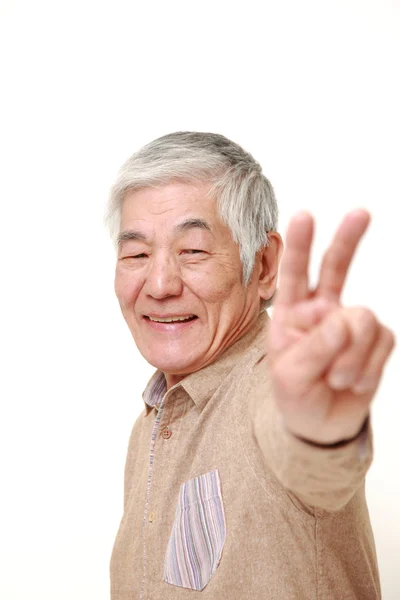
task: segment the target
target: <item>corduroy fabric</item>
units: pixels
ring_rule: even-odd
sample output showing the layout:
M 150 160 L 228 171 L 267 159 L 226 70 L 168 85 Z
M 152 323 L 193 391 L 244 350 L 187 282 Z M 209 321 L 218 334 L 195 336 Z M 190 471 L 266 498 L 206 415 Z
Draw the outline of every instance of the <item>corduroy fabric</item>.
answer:
M 365 476 L 372 459 L 372 435 L 370 423 L 355 441 L 334 449 L 317 447 L 295 438 L 285 430 L 270 395 L 265 340 L 269 319 L 263 312 L 255 326 L 211 365 L 190 375 L 166 392 L 162 373 L 156 372 L 144 393 L 145 407 L 132 429 L 125 470 L 124 512 L 113 550 L 110 567 L 112 600 L 186 600 L 202 597 L 212 600 L 376 600 L 381 598 L 375 547 L 365 497 Z M 185 522 L 186 534 L 177 541 L 176 535 L 185 502 L 205 500 L 207 494 L 220 503 L 192 516 Z M 201 534 L 199 528 L 217 525 L 221 528 Z M 181 571 L 193 588 L 182 586 Z M 171 564 L 180 564 L 174 575 L 169 575 Z M 208 494 L 211 482 L 218 493 Z

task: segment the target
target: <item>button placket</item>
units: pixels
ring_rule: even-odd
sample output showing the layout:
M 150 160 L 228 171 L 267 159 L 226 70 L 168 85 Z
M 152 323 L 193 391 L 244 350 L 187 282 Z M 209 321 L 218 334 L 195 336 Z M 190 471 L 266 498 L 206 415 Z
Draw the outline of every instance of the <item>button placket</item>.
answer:
M 179 444 L 182 438 L 182 420 L 187 411 L 187 403 L 192 401 L 180 390 L 174 390 L 164 398 L 165 402 L 157 436 L 156 445 L 157 449 L 153 482 L 153 492 L 151 508 L 155 516 L 154 521 L 150 522 L 147 518 L 147 551 L 149 556 L 158 551 L 160 543 L 160 536 L 164 530 L 166 517 L 171 509 L 170 503 L 165 503 L 165 493 L 160 494 L 160 489 L 169 490 L 174 476 L 171 466 Z M 165 553 L 167 545 L 168 536 L 163 541 Z M 175 512 L 175 505 L 171 510 Z
M 160 437 L 164 440 L 168 440 L 172 437 L 173 433 L 171 426 L 171 423 L 174 419 L 174 415 L 178 408 L 180 401 L 180 395 L 176 391 L 172 391 L 173 397 L 168 398 L 168 402 L 165 406 L 164 411 L 164 422 L 160 428 Z
M 164 409 L 163 417 L 159 432 L 159 436 L 160 450 L 162 447 L 162 460 L 164 464 L 170 464 L 170 459 L 174 452 L 175 445 L 179 443 L 182 417 L 186 411 L 187 396 L 180 388 L 175 390 L 172 390 L 171 395 L 168 397 Z

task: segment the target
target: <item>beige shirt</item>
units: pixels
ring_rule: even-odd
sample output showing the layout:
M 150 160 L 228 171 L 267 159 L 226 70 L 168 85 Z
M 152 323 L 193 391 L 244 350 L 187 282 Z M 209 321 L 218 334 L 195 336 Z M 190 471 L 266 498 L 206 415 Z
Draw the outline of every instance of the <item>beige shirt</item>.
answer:
M 240 600 L 373 600 L 381 598 L 375 547 L 365 497 L 365 475 L 372 459 L 372 441 L 369 421 L 357 440 L 335 448 L 322 448 L 300 440 L 285 430 L 270 395 L 265 337 L 269 321 L 267 313 L 262 313 L 255 326 L 211 365 L 186 377 L 166 392 L 163 373 L 155 373 L 144 395 L 148 403 L 134 425 L 129 444 L 125 473 L 124 512 L 111 558 L 111 600 L 192 600 L 196 598 Z

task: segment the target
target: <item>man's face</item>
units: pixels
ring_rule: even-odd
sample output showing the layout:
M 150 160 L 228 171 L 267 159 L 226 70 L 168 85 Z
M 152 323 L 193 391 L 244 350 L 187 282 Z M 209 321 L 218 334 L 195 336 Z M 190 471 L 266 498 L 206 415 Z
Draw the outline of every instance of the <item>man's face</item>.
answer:
M 256 273 L 247 287 L 242 284 L 242 268 L 237 244 L 233 242 L 230 231 L 218 218 L 214 199 L 207 197 L 209 186 L 205 184 L 172 183 L 161 187 L 128 192 L 122 205 L 119 249 L 115 280 L 115 288 L 122 312 L 139 350 L 146 360 L 166 374 L 168 387 L 176 383 L 186 375 L 200 369 L 214 361 L 222 352 L 249 329 L 259 315 L 260 305 Z

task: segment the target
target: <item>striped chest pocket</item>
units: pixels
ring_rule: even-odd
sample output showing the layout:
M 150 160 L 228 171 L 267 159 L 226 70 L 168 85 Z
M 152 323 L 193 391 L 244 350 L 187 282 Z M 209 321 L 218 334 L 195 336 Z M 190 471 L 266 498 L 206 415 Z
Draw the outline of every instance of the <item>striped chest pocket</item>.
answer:
M 194 478 L 182 484 L 180 490 L 179 499 L 172 531 L 167 548 L 164 567 L 164 581 L 173 585 L 200 591 L 207 585 L 216 570 L 221 558 L 226 535 L 226 524 L 218 469 Z

